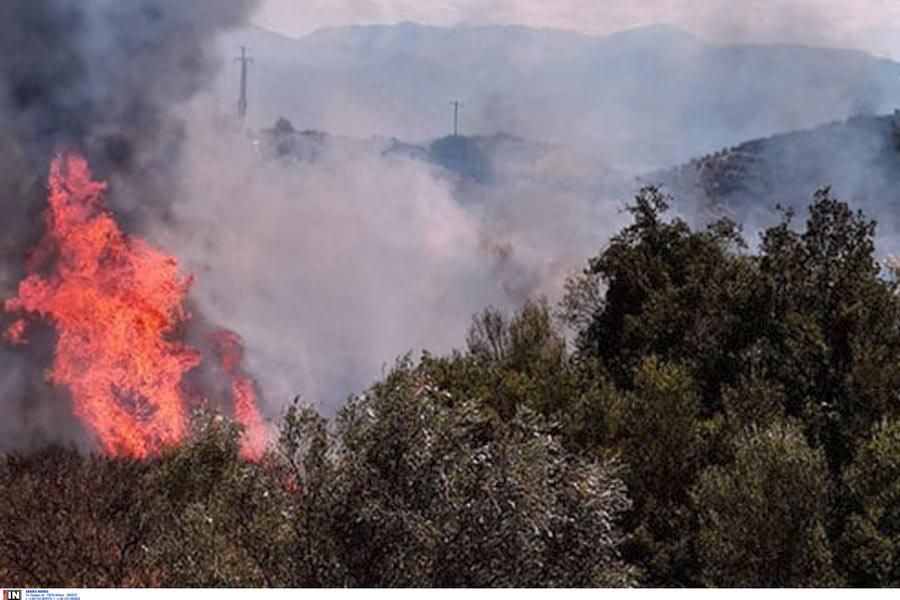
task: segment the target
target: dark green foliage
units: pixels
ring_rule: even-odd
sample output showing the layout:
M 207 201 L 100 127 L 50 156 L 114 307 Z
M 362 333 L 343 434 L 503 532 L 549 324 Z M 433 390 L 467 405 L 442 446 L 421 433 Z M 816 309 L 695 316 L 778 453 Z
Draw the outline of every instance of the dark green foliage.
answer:
M 662 221 L 661 214 L 667 207 L 666 199 L 654 188 L 645 188 L 630 209 L 635 223 L 613 238 L 605 250 L 592 260 L 583 275 L 570 283 L 564 311 L 569 323 L 579 328 L 577 342 L 581 356 L 598 358 L 602 370 L 627 389 L 633 385 L 632 375 L 644 356 L 653 355 L 664 361 L 679 361 L 696 377 L 706 413 L 714 408 L 721 385 L 732 383 L 744 360 L 741 352 L 751 344 L 762 319 L 758 270 L 750 260 L 732 253 L 731 249 L 743 244 L 736 227 L 728 221 L 718 221 L 702 232 L 693 232 L 682 220 Z M 591 290 L 606 286 L 605 295 L 601 298 Z
M 792 567 L 793 576 L 779 575 L 774 584 L 830 585 L 837 581 L 825 559 L 840 537 L 875 546 L 873 528 L 850 514 L 842 473 L 882 417 L 897 413 L 900 394 L 900 308 L 894 285 L 883 281 L 874 258 L 874 224 L 830 196 L 827 189 L 817 193 L 804 230 L 793 230 L 789 212 L 782 223 L 763 233 L 758 255 L 743 254 L 734 226 L 723 220 L 697 233 L 680 220 L 664 221 L 665 199 L 653 187 L 643 190 L 631 209 L 635 223 L 616 236 L 580 276 L 570 281 L 562 313 L 578 334 L 576 359 L 583 364 L 594 362 L 598 379 L 609 378 L 620 392 L 608 393 L 597 421 L 604 422 L 604 445 L 619 450 L 630 469 L 627 479 L 634 506 L 625 524 L 631 535 L 626 556 L 644 568 L 651 583 L 662 585 L 753 583 L 748 573 L 729 581 L 728 569 L 712 572 L 710 562 L 718 553 L 696 536 L 702 507 L 691 504 L 686 493 L 704 473 L 703 492 L 710 495 L 710 473 L 720 473 L 719 484 L 748 466 L 738 466 L 747 431 L 786 431 L 787 418 L 798 423 L 810 451 L 825 457 L 829 476 L 806 481 L 822 501 L 814 534 L 816 556 Z M 648 381 L 671 382 L 678 372 L 681 384 L 648 394 Z M 740 505 L 734 514 L 751 514 L 761 506 Z M 885 581 L 884 576 L 865 576 L 860 581 Z M 624 422 L 628 425 L 618 433 L 612 424 Z M 756 584 L 765 584 L 763 574 L 757 573 Z
M 855 586 L 900 586 L 900 420 L 895 418 L 881 423 L 870 440 L 864 443 L 855 460 L 845 472 L 844 479 L 854 511 L 850 517 L 842 539 L 842 559 L 851 584 Z
M 735 385 L 723 389 L 722 402 L 725 417 L 732 432 L 736 432 L 747 426 L 765 427 L 778 422 L 784 418 L 784 407 L 786 403 L 786 397 L 782 386 L 777 383 L 759 376 L 751 372 L 749 375 L 742 375 Z
M 764 233 L 759 264 L 766 283 L 767 318 L 759 346 L 762 352 L 761 367 L 768 378 L 780 384 L 786 393 L 786 413 L 803 419 L 808 432 L 822 444 L 833 470 L 841 469 L 850 459 L 855 445 L 888 410 L 897 407 L 896 390 L 900 389 L 900 363 L 891 358 L 900 356 L 900 330 L 898 326 L 898 303 L 890 287 L 878 279 L 879 268 L 874 259 L 874 223 L 830 197 L 827 190 L 818 191 L 804 232 L 798 233 L 789 228 L 789 215 L 782 224 Z
M 642 567 L 654 582 L 681 581 L 687 583 L 690 564 L 689 545 L 692 525 L 688 504 L 687 491 L 704 459 L 703 422 L 700 418 L 700 403 L 690 377 L 679 367 L 659 364 L 655 358 L 650 358 L 636 371 L 634 391 L 612 397 L 607 409 L 607 434 L 610 445 L 620 450 L 622 458 L 628 467 L 626 478 L 629 493 L 636 504 L 626 523 L 633 534 L 627 548 L 627 557 Z

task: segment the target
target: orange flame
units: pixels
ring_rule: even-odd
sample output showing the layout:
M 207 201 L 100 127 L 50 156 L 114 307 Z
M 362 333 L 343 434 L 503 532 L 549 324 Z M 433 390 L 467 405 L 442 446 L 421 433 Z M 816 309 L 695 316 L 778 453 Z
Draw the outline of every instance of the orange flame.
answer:
M 248 460 L 260 460 L 265 449 L 265 437 L 261 419 L 256 406 L 256 396 L 252 380 L 243 370 L 241 366 L 243 355 L 243 349 L 239 336 L 233 332 L 225 330 L 221 330 L 215 334 L 215 340 L 218 344 L 222 356 L 221 363 L 223 369 L 232 379 L 232 391 L 235 408 L 235 417 L 245 426 L 245 438 L 241 451 L 241 455 Z
M 109 455 L 144 458 L 180 441 L 187 430 L 187 409 L 180 383 L 185 373 L 201 363 L 200 353 L 173 338 L 179 325 L 188 318 L 182 304 L 192 278 L 179 276 L 176 260 L 141 240 L 125 235 L 104 207 L 101 195 L 107 184 L 93 181 L 86 160 L 75 153 L 54 159 L 49 171 L 49 207 L 45 214 L 46 233 L 26 264 L 29 275 L 20 283 L 18 297 L 5 301 L 6 311 L 34 313 L 47 319 L 58 333 L 53 366 L 47 376 L 50 382 L 70 389 L 75 413 Z M 26 320 L 18 319 L 5 333 L 12 342 L 25 343 Z M 253 445 L 263 439 L 261 423 L 253 405 L 254 422 L 246 425 Z M 248 388 L 253 403 L 252 382 L 240 371 L 242 385 Z M 248 456 L 258 456 L 255 444 Z

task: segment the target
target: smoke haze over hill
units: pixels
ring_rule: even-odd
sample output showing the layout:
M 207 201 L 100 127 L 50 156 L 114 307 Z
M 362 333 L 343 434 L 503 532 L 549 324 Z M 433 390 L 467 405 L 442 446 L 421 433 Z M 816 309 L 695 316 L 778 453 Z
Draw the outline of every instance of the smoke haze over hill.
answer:
M 808 127 L 858 114 L 890 111 L 900 94 L 900 66 L 859 52 L 789 45 L 759 46 L 714 45 L 671 27 L 654 26 L 598 37 L 566 31 L 504 26 L 434 28 L 406 22 L 396 26 L 362 26 L 325 29 L 296 41 L 253 28 L 224 39 L 223 52 L 247 43 L 256 55 L 249 121 L 262 126 L 283 115 L 302 128 L 315 128 L 357 137 L 380 136 L 417 140 L 439 137 L 451 131 L 452 113 L 448 100 L 462 100 L 462 133 L 491 135 L 499 131 L 532 139 L 564 143 L 633 173 L 671 165 L 752 138 Z M 218 82 L 217 97 L 231 101 L 237 72 L 230 70 Z
M 780 219 L 776 205 L 802 216 L 811 197 L 817 189 L 828 186 L 834 195 L 878 220 L 879 254 L 897 253 L 900 248 L 898 209 L 900 196 L 900 112 L 885 116 L 861 116 L 811 129 L 754 140 L 699 158 L 679 167 L 642 176 L 643 182 L 661 185 L 676 198 L 683 210 L 700 221 L 719 215 L 729 215 L 743 225 L 753 243 L 757 231 L 772 225 Z
M 253 21 L 265 28 L 299 37 L 324 27 L 363 23 L 392 24 L 408 20 L 434 25 L 448 26 L 462 23 L 475 25 L 518 24 L 534 28 L 561 28 L 592 35 L 601 35 L 654 23 L 662 23 L 689 31 L 713 42 L 738 43 L 794 43 L 864 50 L 882 56 L 900 58 L 900 47 L 897 40 L 900 29 L 900 9 L 894 3 L 875 0 L 645 0 L 638 2 L 597 4 L 588 0 L 548 3 L 541 0 L 506 0 L 502 2 L 485 2 L 481 0 L 422 0 L 412 3 L 402 0 L 372 0 L 363 3 L 352 0 L 315 0 L 299 5 L 291 0 L 265 0 Z

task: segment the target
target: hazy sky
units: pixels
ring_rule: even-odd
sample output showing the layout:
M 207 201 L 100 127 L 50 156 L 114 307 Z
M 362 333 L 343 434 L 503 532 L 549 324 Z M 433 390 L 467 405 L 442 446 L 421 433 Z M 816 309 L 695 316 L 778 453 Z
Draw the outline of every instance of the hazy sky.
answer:
M 293 36 L 301 36 L 323 26 L 366 23 L 390 23 L 412 21 L 443 25 L 462 23 L 522 24 L 530 26 L 572 29 L 591 34 L 599 34 L 644 24 L 667 23 L 692 31 L 710 40 L 740 42 L 793 42 L 858 48 L 900 60 L 900 0 L 632 0 L 628 2 L 620 0 L 263 0 L 255 21 L 261 26 Z

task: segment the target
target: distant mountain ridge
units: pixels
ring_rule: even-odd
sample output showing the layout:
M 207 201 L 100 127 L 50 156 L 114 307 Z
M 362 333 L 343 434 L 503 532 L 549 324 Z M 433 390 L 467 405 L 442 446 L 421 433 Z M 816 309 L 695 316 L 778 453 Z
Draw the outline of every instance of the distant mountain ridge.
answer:
M 462 100 L 461 131 L 468 135 L 493 135 L 501 130 L 520 137 L 567 144 L 619 169 L 635 173 L 673 165 L 721 147 L 783 131 L 807 128 L 862 113 L 890 112 L 900 101 L 900 65 L 859 52 L 798 46 L 717 46 L 670 27 L 648 27 L 597 37 L 566 31 L 510 26 L 461 26 L 445 28 L 407 23 L 397 25 L 353 26 L 323 29 L 297 41 L 257 28 L 231 33 L 222 40 L 223 57 L 231 58 L 237 45 L 249 45 L 256 60 L 251 69 L 250 123 L 261 126 L 285 115 L 301 128 L 318 129 L 356 137 L 380 136 L 414 140 L 436 139 L 448 133 L 453 123 L 449 100 Z M 217 95 L 229 102 L 236 93 L 236 70 L 226 68 L 217 84 Z

